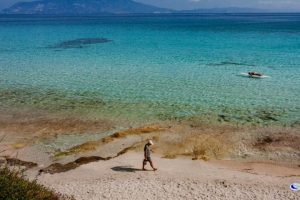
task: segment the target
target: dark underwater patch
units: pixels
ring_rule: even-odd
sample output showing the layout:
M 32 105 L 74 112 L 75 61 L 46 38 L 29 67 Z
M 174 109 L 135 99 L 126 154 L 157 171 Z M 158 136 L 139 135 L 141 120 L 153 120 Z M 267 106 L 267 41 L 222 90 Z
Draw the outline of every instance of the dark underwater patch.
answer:
M 224 62 L 214 63 L 210 63 L 206 65 L 211 66 L 224 66 L 228 65 L 241 66 L 253 66 L 255 65 L 251 65 L 244 63 L 234 62 L 226 61 L 222 61 Z
M 60 49 L 79 48 L 83 48 L 89 46 L 87 45 L 103 43 L 112 42 L 112 40 L 105 38 L 78 38 L 80 39 L 70 40 L 63 41 L 54 45 L 50 46 L 47 47 L 51 48 Z

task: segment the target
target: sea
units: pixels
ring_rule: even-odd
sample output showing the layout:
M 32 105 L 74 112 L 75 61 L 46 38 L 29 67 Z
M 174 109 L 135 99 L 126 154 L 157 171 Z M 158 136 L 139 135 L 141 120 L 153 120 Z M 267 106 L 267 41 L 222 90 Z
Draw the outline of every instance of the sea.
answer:
M 0 15 L 0 110 L 21 109 L 43 110 L 55 113 L 74 113 L 91 118 L 125 119 L 129 121 L 149 122 L 169 120 L 183 120 L 196 119 L 219 123 L 296 125 L 300 123 L 300 14 L 155 14 L 151 15 L 64 16 L 10 15 Z M 266 78 L 252 78 L 241 74 L 253 71 L 264 74 Z

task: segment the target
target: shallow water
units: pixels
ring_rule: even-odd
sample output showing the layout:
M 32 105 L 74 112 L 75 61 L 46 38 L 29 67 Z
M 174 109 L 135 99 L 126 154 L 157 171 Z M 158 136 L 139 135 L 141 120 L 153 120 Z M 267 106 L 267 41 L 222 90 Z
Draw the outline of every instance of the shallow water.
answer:
M 21 106 L 50 110 L 73 110 L 90 115 L 146 121 L 186 118 L 211 115 L 220 121 L 228 121 L 258 123 L 294 123 L 300 120 L 300 15 L 221 15 L 177 16 L 162 15 L 148 16 L 62 17 L 48 17 L 0 16 L 0 102 L 2 107 Z M 112 42 L 78 45 L 73 48 L 48 48 L 55 45 L 84 38 L 104 38 Z M 270 76 L 270 78 L 254 79 L 240 76 L 240 72 L 257 71 Z

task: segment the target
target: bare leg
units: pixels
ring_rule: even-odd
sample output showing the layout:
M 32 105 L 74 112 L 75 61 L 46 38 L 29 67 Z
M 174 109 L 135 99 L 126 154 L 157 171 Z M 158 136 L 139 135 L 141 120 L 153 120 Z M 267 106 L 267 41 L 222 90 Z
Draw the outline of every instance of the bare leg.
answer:
M 145 167 L 146 164 L 148 164 L 144 161 L 146 160 L 143 160 L 143 165 L 142 170 L 146 170 Z
M 150 165 L 155 172 L 156 170 L 158 169 L 154 167 L 152 160 L 148 161 L 150 162 Z

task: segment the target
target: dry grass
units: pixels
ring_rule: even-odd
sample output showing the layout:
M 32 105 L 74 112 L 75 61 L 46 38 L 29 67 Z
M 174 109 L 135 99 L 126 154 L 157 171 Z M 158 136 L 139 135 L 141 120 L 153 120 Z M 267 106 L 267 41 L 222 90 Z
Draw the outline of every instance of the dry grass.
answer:
M 171 154 L 165 153 L 165 156 L 164 154 L 163 158 L 170 159 L 174 159 L 178 156 L 175 154 Z
M 130 129 L 124 131 L 118 132 L 112 135 L 111 137 L 114 138 L 120 138 L 125 137 L 131 135 L 137 135 L 149 133 L 164 131 L 167 129 L 159 125 L 151 125 L 149 126 L 142 127 L 138 128 Z
M 198 138 L 192 142 L 192 153 L 193 159 L 197 160 L 198 159 L 208 160 L 211 158 L 222 158 L 227 152 L 228 154 L 228 148 L 223 142 L 216 138 L 214 138 L 211 136 L 204 136 L 206 137 Z
M 218 159 L 222 158 L 230 152 L 231 146 L 226 138 L 216 134 L 212 135 L 206 134 L 182 134 L 182 136 L 164 141 L 163 157 L 171 159 L 175 158 L 179 155 L 183 155 L 192 156 L 192 160 L 196 160 L 200 159 L 204 160 L 208 160 L 213 158 Z
M 230 137 L 234 138 L 235 142 L 235 147 L 231 154 L 233 158 L 244 159 L 251 161 L 257 161 L 283 163 L 299 163 L 300 159 L 300 141 L 299 128 L 288 127 L 272 126 L 262 127 L 256 126 L 258 127 L 249 127 L 248 129 L 232 134 Z
M 22 149 L 23 148 L 28 144 L 24 143 L 21 142 L 19 143 L 12 144 L 12 147 L 15 149 Z
M 277 149 L 277 150 L 286 149 L 291 149 L 295 151 L 300 151 L 300 137 L 299 133 L 297 129 L 283 128 L 269 128 L 267 129 L 262 129 L 255 132 L 253 137 L 252 138 L 253 142 L 252 140 L 253 147 L 264 151 L 271 150 L 271 151 Z

